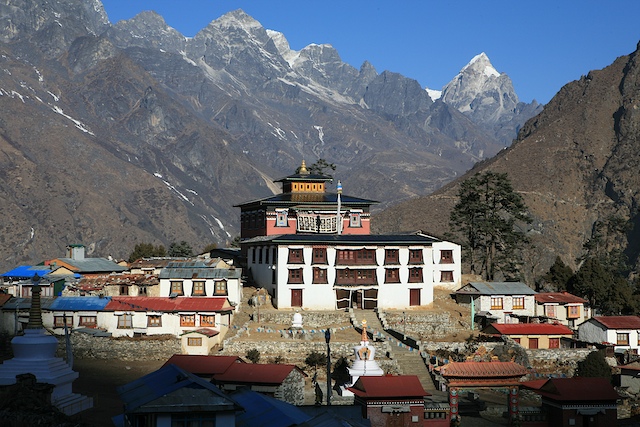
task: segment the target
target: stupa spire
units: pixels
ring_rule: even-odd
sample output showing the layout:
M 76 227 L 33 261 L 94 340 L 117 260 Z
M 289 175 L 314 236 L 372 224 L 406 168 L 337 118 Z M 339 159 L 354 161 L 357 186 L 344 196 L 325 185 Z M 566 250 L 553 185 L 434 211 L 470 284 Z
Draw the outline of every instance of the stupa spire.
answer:
M 26 329 L 43 329 L 42 313 L 41 308 L 41 288 L 39 284 L 41 279 L 39 275 L 35 274 L 32 280 L 33 283 L 32 292 L 31 304 L 29 312 L 29 320 Z

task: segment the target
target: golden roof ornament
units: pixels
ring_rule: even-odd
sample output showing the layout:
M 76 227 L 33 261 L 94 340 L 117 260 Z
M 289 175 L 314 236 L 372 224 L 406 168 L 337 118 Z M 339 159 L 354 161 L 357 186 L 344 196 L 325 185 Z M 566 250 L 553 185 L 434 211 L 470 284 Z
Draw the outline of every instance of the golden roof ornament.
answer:
M 299 174 L 302 175 L 308 175 L 309 173 L 309 172 L 306 167 L 306 163 L 304 159 L 303 158 L 301 165 L 299 169 Z
M 361 337 L 362 342 L 368 342 L 367 327 L 367 323 L 366 319 L 363 319 L 362 324 L 362 339 Z

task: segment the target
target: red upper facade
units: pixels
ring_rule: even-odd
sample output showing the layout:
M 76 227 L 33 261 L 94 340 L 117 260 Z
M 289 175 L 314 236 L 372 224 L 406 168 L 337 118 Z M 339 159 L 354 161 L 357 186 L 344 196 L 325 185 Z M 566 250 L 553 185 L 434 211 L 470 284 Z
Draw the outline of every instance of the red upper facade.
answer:
M 236 206 L 241 207 L 241 238 L 288 234 L 349 234 L 366 235 L 370 234 L 370 207 L 375 201 L 343 195 L 340 183 L 337 183 L 336 192 L 328 192 L 327 187 L 334 181 L 330 176 L 311 174 L 303 161 L 297 173 L 274 182 L 282 182 L 282 193 L 274 196 L 244 203 Z

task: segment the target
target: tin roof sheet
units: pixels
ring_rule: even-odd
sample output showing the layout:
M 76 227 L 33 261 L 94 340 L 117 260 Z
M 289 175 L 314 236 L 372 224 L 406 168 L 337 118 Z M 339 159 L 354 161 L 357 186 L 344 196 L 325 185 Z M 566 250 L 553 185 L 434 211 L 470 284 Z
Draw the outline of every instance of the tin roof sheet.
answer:
M 245 409 L 245 411 L 236 415 L 235 427 L 252 427 L 256 426 L 267 427 L 281 427 L 296 426 L 311 418 L 311 416 L 305 413 L 299 408 L 286 402 L 278 400 L 269 396 L 244 388 L 240 388 L 229 395 Z
M 540 303 L 557 303 L 561 304 L 574 303 L 578 303 L 583 304 L 589 302 L 585 299 L 577 296 L 564 291 L 565 292 L 549 292 L 537 293 L 535 296 L 535 300 Z
M 399 375 L 397 376 L 361 376 L 349 390 L 359 396 L 373 398 L 421 398 L 431 394 L 426 392 L 420 382 L 417 376 L 413 375 Z
M 491 295 L 534 295 L 537 293 L 523 282 L 470 282 L 455 293 L 462 294 Z
M 521 383 L 522 386 L 530 389 L 543 396 L 552 400 L 567 402 L 588 401 L 597 401 L 616 400 L 620 397 L 608 380 L 604 378 L 590 377 L 572 377 L 570 378 L 550 378 L 541 384 L 539 380 Z
M 196 355 L 174 354 L 163 366 L 173 364 L 187 371 L 200 376 L 211 376 L 225 372 L 233 363 L 245 363 L 239 356 L 225 356 L 203 355 Z
M 285 379 L 293 370 L 298 369 L 295 365 L 285 364 L 245 364 L 236 363 L 230 365 L 228 369 L 222 373 L 213 375 L 212 381 L 221 383 L 277 385 L 281 384 Z
M 227 311 L 232 309 L 226 297 L 179 297 L 175 298 L 161 297 L 152 297 L 114 296 L 104 308 L 104 311 L 146 311 L 169 312 L 208 312 Z
M 493 323 L 484 330 L 490 332 L 492 328 L 502 335 L 573 335 L 573 331 L 564 325 L 558 324 L 552 324 L 544 323 L 542 324 L 528 323 L 508 324 L 498 323 Z
M 594 316 L 592 320 L 600 323 L 609 329 L 640 329 L 640 316 Z
M 110 301 L 110 297 L 78 296 L 72 297 L 58 297 L 49 305 L 48 309 L 52 311 L 56 310 L 61 311 L 102 311 Z
M 490 362 L 451 362 L 445 365 L 439 367 L 440 372 L 445 378 L 454 377 L 458 378 L 462 377 L 467 378 L 492 378 L 499 377 L 504 378 L 515 377 L 519 377 L 527 374 L 528 372 L 526 368 L 519 364 L 514 362 L 506 362 L 492 361 Z

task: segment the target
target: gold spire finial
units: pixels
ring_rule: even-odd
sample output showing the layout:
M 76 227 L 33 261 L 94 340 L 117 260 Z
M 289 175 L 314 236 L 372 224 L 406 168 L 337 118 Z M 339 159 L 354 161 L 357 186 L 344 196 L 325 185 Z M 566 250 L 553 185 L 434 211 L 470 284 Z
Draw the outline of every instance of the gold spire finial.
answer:
M 303 158 L 302 163 L 299 169 L 299 174 L 304 175 L 305 175 L 309 174 L 308 170 L 307 170 L 305 161 Z
M 362 337 L 361 339 L 363 342 L 367 342 L 368 341 L 367 328 L 367 323 L 366 319 L 363 319 L 362 324 Z

